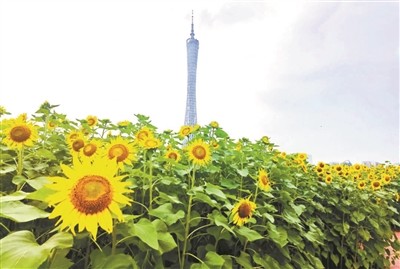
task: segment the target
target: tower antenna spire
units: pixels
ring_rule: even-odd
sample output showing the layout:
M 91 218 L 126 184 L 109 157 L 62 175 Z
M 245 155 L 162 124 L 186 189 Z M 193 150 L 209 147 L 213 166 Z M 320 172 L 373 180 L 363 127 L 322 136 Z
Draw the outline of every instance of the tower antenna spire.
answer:
M 194 38 L 195 33 L 194 35 L 194 30 L 193 15 L 193 9 L 192 11 L 192 16 L 191 31 L 191 35 L 190 33 L 191 38 Z

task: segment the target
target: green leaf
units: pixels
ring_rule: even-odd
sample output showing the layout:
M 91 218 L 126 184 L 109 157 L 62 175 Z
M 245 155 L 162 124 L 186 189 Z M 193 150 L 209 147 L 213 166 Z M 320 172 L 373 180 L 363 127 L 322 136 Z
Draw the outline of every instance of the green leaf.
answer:
M 46 149 L 42 148 L 41 148 L 37 150 L 36 150 L 35 154 L 38 156 L 42 157 L 49 160 L 57 160 L 56 156 L 50 151 Z
M 203 202 L 213 207 L 221 208 L 220 207 L 220 206 L 216 201 L 212 199 L 206 194 L 199 192 L 195 192 L 194 196 L 193 194 L 193 199 L 199 201 Z
M 52 183 L 45 177 L 39 177 L 34 179 L 28 180 L 25 181 L 32 187 L 37 190 L 42 188 L 46 185 Z
M 243 168 L 245 169 L 236 169 L 236 170 L 240 176 L 244 177 L 248 176 L 249 172 L 247 168 Z
M 73 238 L 71 234 L 64 232 L 60 232 L 51 237 L 48 241 L 41 245 L 37 244 L 37 243 L 32 232 L 24 230 L 12 233 L 0 240 L 0 244 L 1 268 L 37 268 L 49 257 L 52 250 L 55 249 L 71 248 L 73 244 Z
M 43 187 L 33 192 L 28 194 L 26 197 L 27 199 L 36 200 L 44 202 L 46 202 L 47 199 L 49 195 L 53 194 L 57 191 L 55 190 L 49 189 L 45 187 Z
M 362 213 L 356 211 L 352 213 L 351 217 L 352 221 L 355 221 L 353 222 L 358 223 L 364 220 L 366 216 Z
M 241 265 L 245 269 L 252 269 L 253 267 L 251 261 L 250 255 L 242 251 L 240 252 L 240 256 L 235 258 L 237 263 Z
M 0 216 L 3 217 L 10 219 L 16 222 L 26 222 L 40 218 L 45 218 L 49 216 L 49 213 L 46 212 L 36 207 L 29 205 L 27 205 L 19 201 L 11 201 L 9 202 L 4 202 L 0 204 L 1 209 L 0 210 Z
M 169 232 L 167 227 L 164 222 L 158 219 L 157 219 L 152 222 L 157 231 L 157 235 L 159 246 L 159 250 L 162 254 L 170 251 L 177 247 L 177 245 L 174 239 L 170 233 Z
M 278 227 L 271 223 L 267 223 L 268 233 L 270 238 L 278 245 L 282 248 L 288 243 L 288 237 L 287 232 L 283 227 L 279 226 Z
M 264 268 L 273 269 L 281 269 L 281 267 L 278 261 L 277 261 L 273 258 L 270 256 L 267 255 L 264 257 L 262 259 L 258 253 L 256 253 L 252 256 L 254 261 L 254 262 L 260 265 Z
M 223 199 L 226 199 L 226 195 L 222 192 L 220 187 L 207 182 L 205 192 L 210 195 L 213 195 Z
M 131 256 L 124 254 L 107 255 L 103 252 L 97 249 L 93 251 L 92 251 L 90 255 L 90 257 L 92 264 L 92 268 L 95 269 L 134 269 L 138 268 L 135 261 L 134 260 Z
M 131 235 L 136 235 L 142 241 L 152 248 L 158 250 L 159 248 L 158 240 L 157 235 L 157 231 L 155 227 L 148 219 L 140 219 L 138 223 L 133 224 L 133 234 Z
M 242 227 L 235 229 L 236 233 L 243 236 L 248 239 L 247 240 L 251 242 L 252 241 L 254 241 L 265 238 L 262 236 L 257 232 L 246 227 L 247 226 L 242 226 Z
M 67 269 L 71 267 L 71 266 L 75 264 L 70 260 L 64 256 L 68 255 L 69 249 L 63 249 L 55 252 L 51 258 L 52 259 L 47 259 L 47 261 L 40 266 L 39 269 Z
M 169 226 L 177 222 L 179 219 L 184 218 L 185 214 L 182 210 L 175 212 L 171 203 L 167 203 L 149 211 L 149 215 L 157 217 L 163 221 Z
M 225 259 L 216 253 L 217 252 L 212 251 L 208 251 L 206 255 L 204 260 L 205 264 L 207 264 L 210 268 L 214 269 L 215 268 L 222 268 L 225 262 Z
M 358 233 L 365 241 L 369 241 L 371 239 L 371 235 L 368 230 L 361 228 L 363 229 L 358 229 Z
M 330 257 L 333 263 L 337 266 L 339 262 L 339 256 L 333 253 L 330 253 Z
M 17 175 L 13 177 L 12 182 L 13 184 L 17 185 L 24 184 L 22 183 L 26 182 L 26 178 L 24 176 L 20 175 Z
M 28 193 L 21 191 L 17 191 L 13 193 L 6 196 L 4 196 L 0 197 L 0 203 L 12 201 L 19 201 L 25 199 L 26 197 L 29 193 Z
M 215 223 L 215 225 L 220 226 L 224 228 L 233 234 L 234 234 L 234 231 L 229 227 L 227 218 L 220 214 L 219 212 L 220 211 L 214 210 L 211 216 L 210 214 L 209 217 L 213 219 Z

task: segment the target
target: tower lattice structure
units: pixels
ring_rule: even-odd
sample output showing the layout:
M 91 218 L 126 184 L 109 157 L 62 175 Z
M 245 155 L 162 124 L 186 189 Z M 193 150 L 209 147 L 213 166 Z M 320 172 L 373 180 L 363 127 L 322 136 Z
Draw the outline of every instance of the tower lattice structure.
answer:
M 197 65 L 199 45 L 199 41 L 194 38 L 193 11 L 192 13 L 192 18 L 190 38 L 186 39 L 187 55 L 187 69 L 188 73 L 187 82 L 187 93 L 186 108 L 185 119 L 184 124 L 192 126 L 197 124 L 197 120 L 196 97 L 196 79 Z

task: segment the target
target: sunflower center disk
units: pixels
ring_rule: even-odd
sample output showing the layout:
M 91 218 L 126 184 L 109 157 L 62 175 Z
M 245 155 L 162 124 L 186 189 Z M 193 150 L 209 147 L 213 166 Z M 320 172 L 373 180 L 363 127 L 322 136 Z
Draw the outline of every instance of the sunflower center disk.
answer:
M 109 206 L 112 201 L 112 193 L 111 189 L 110 184 L 107 179 L 100 176 L 92 175 L 81 178 L 71 193 L 71 201 L 75 208 L 80 212 L 86 214 L 95 214 L 103 211 Z
M 249 204 L 245 203 L 241 205 L 238 210 L 238 214 L 240 218 L 245 218 L 249 217 L 251 212 L 251 208 Z
M 118 162 L 120 162 L 126 159 L 127 158 L 129 153 L 126 147 L 122 145 L 118 144 L 111 147 L 109 151 L 109 158 L 112 159 L 115 157 L 116 157 Z
M 177 154 L 175 153 L 169 153 L 168 158 L 172 159 L 177 160 Z
M 266 176 L 262 176 L 261 179 L 262 183 L 265 185 L 267 185 L 269 182 L 267 177 Z
M 83 151 L 85 155 L 89 157 L 93 155 L 96 151 L 97 149 L 96 145 L 92 144 L 88 144 L 84 147 Z
M 82 139 L 78 139 L 76 140 L 72 143 L 72 147 L 74 150 L 75 151 L 79 151 L 83 146 L 84 148 L 84 141 Z
M 11 139 L 16 142 L 23 142 L 29 139 L 31 134 L 31 132 L 29 128 L 25 126 L 17 126 L 11 129 L 10 135 Z
M 205 158 L 207 153 L 206 152 L 205 148 L 201 146 L 195 146 L 192 151 L 193 155 L 198 159 L 203 159 Z

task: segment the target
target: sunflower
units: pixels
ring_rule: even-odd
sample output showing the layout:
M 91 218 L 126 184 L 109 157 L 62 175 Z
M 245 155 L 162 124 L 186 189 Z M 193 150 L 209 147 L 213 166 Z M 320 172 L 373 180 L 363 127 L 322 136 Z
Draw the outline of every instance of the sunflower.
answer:
M 88 116 L 87 116 L 86 120 L 88 124 L 91 127 L 95 127 L 93 126 L 97 125 L 98 121 L 98 118 L 95 116 L 90 115 Z
M 130 123 L 130 121 L 126 120 L 124 121 L 122 121 L 118 122 L 118 126 L 121 127 L 127 127 Z
M 358 189 L 364 189 L 366 186 L 366 182 L 364 180 L 360 180 L 362 181 L 359 181 L 357 185 Z
M 56 122 L 52 120 L 49 120 L 46 125 L 46 128 L 50 130 L 52 130 L 56 128 L 57 126 Z
M 306 160 L 307 158 L 307 154 L 305 153 L 299 153 L 296 155 L 296 159 L 302 161 L 302 162 Z
M 185 125 L 181 127 L 179 132 L 179 136 L 182 138 L 186 137 L 187 136 L 193 132 L 194 130 L 192 126 Z
M 99 155 L 101 148 L 101 143 L 97 140 L 92 140 L 88 142 L 87 142 L 82 149 L 82 155 L 84 156 L 92 159 Z
M 131 144 L 125 139 L 121 137 L 118 137 L 112 140 L 106 148 L 106 153 L 109 159 L 114 159 L 114 157 L 117 163 L 118 163 L 120 168 L 122 168 L 124 163 L 127 164 L 131 164 L 132 162 L 135 158 L 135 154 L 136 152 L 132 144 Z
M 211 145 L 214 149 L 218 149 L 219 147 L 218 141 L 214 139 L 211 141 Z
M 325 183 L 327 184 L 331 184 L 332 180 L 332 176 L 330 175 L 326 175 L 325 179 Z
M 259 172 L 258 177 L 258 185 L 260 188 L 261 189 L 265 191 L 269 191 L 271 188 L 271 183 L 269 179 L 268 173 L 263 169 L 262 168 Z
M 355 171 L 360 171 L 362 168 L 363 167 L 359 164 L 357 163 L 352 166 Z
M 181 158 L 181 156 L 178 151 L 171 149 L 170 149 L 166 152 L 165 156 L 166 158 L 174 160 L 178 163 Z
M 377 190 L 379 190 L 381 187 L 381 182 L 378 180 L 372 180 L 371 182 L 371 186 L 374 191 Z
M 97 158 L 92 162 L 85 160 L 81 162 L 74 158 L 73 167 L 61 165 L 62 170 L 66 177 L 48 177 L 52 184 L 47 185 L 48 188 L 57 191 L 47 197 L 47 202 L 54 208 L 49 217 L 51 219 L 61 216 L 55 225 L 60 225 L 60 230 L 69 229 L 75 236 L 75 226 L 78 225 L 78 231 L 80 232 L 86 229 L 96 241 L 98 225 L 107 232 L 111 233 L 113 229 L 112 217 L 116 217 L 120 222 L 124 219 L 119 205 L 129 205 L 131 200 L 122 194 L 127 193 L 133 192 L 127 188 L 128 183 L 120 181 L 126 176 L 115 176 L 118 170 L 118 164 L 105 158 Z
M 67 135 L 66 139 L 68 143 L 70 143 L 79 138 L 83 139 L 84 138 L 84 134 L 81 132 L 77 130 L 74 130 L 67 134 Z
M 33 146 L 33 144 L 38 138 L 38 133 L 37 128 L 26 120 L 26 114 L 22 114 L 17 117 L 18 118 L 5 120 L 1 123 L 6 127 L 3 132 L 5 136 L 2 141 L 7 146 L 12 149 L 20 149 L 25 146 Z
M 154 136 L 152 131 L 147 127 L 142 127 L 135 135 L 136 139 L 140 142 L 141 142 L 147 139 L 148 138 L 152 137 Z
M 161 146 L 161 141 L 158 139 L 153 137 L 149 137 L 141 143 L 144 148 L 147 149 L 153 149 L 157 148 Z
M 232 210 L 233 218 L 233 223 L 239 226 L 243 226 L 251 217 L 256 208 L 256 204 L 255 203 L 250 201 L 250 197 L 246 199 L 242 198 L 234 207 Z
M 72 154 L 80 152 L 83 147 L 84 149 L 85 144 L 85 140 L 82 138 L 78 138 L 70 142 L 69 144 L 71 151 Z
M 269 137 L 265 136 L 264 135 L 261 139 L 264 144 L 269 144 L 270 140 L 269 141 Z
M 195 164 L 197 164 L 201 166 L 205 165 L 211 160 L 211 156 L 210 149 L 209 145 L 200 139 L 198 139 L 194 141 L 188 146 L 188 150 L 189 158 Z
M 382 177 L 382 183 L 385 184 L 389 184 L 391 182 L 391 178 L 390 175 L 387 174 L 383 174 Z
M 399 192 L 395 194 L 395 200 L 396 202 L 400 202 L 400 192 Z
M 210 126 L 213 128 L 218 128 L 219 127 L 219 123 L 216 121 L 211 121 Z
M 318 162 L 317 167 L 318 167 L 322 169 L 325 167 L 325 163 L 323 162 Z

